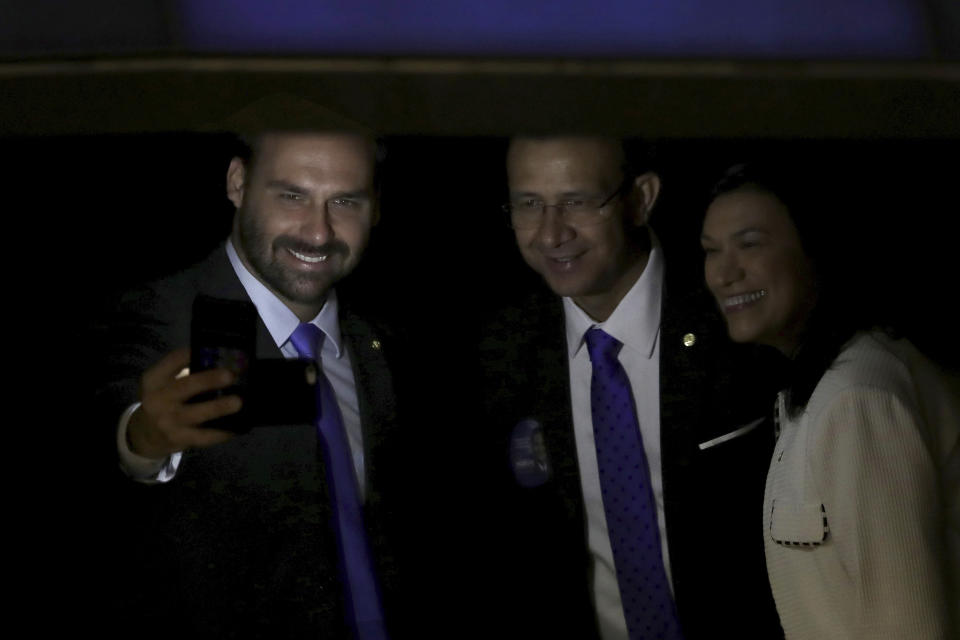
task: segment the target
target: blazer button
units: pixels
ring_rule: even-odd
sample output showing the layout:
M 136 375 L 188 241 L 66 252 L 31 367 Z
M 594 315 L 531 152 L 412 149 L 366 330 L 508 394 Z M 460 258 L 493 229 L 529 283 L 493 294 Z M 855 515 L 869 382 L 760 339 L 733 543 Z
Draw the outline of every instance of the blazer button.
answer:
M 696 342 L 696 337 L 694 333 L 688 333 L 683 336 L 683 345 L 686 347 L 692 347 Z

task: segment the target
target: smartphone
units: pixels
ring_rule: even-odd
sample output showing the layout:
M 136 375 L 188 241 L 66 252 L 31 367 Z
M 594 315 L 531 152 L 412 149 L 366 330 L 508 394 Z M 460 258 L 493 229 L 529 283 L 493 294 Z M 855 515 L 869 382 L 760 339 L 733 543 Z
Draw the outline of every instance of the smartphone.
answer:
M 236 377 L 236 382 L 229 387 L 199 394 L 191 398 L 189 402 L 202 402 L 226 395 L 237 395 L 245 400 L 251 380 L 251 370 L 255 356 L 257 312 L 255 306 L 248 301 L 222 299 L 201 294 L 196 297 L 192 305 L 191 328 L 191 350 L 190 369 L 191 373 L 220 368 L 230 370 Z M 247 431 L 250 427 L 246 410 L 208 422 L 205 426 L 234 431 Z
M 318 372 L 316 363 L 294 359 L 255 359 L 257 316 L 256 307 L 251 302 L 221 299 L 199 294 L 193 303 L 191 323 L 191 373 L 221 367 L 236 374 L 236 383 L 226 388 L 204 393 L 191 398 L 190 402 L 201 402 L 225 395 L 239 395 L 243 401 L 243 407 L 238 413 L 207 422 L 204 426 L 237 432 L 245 432 L 254 427 L 276 425 L 313 424 L 317 413 L 316 401 Z

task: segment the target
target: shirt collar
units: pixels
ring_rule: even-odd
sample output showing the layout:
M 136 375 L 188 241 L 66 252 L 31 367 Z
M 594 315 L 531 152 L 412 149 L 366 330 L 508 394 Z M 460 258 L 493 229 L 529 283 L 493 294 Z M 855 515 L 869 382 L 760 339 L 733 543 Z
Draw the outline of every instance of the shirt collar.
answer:
M 583 345 L 586 331 L 593 327 L 598 327 L 625 345 L 649 358 L 653 356 L 660 326 L 664 265 L 661 245 L 651 229 L 651 248 L 647 263 L 642 273 L 605 322 L 597 323 L 570 298 L 563 297 L 568 351 L 571 360 L 576 357 Z
M 239 257 L 231 239 L 227 239 L 226 250 L 231 265 L 250 299 L 257 309 L 259 315 L 278 348 L 283 347 L 300 323 L 296 315 L 273 293 L 248 270 Z M 330 288 L 325 303 L 317 315 L 310 322 L 318 327 L 325 335 L 325 340 L 330 341 L 335 349 L 337 359 L 341 356 L 341 336 L 338 318 L 338 303 L 335 290 Z

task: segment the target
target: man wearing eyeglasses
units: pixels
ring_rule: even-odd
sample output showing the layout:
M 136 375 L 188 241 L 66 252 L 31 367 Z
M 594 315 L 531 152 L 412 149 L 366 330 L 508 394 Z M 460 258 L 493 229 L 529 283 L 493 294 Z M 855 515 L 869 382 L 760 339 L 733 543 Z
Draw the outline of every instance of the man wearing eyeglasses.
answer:
M 647 224 L 660 190 L 660 177 L 640 166 L 622 141 L 590 137 L 523 137 L 512 140 L 506 157 L 510 200 L 505 207 L 523 260 L 542 277 L 553 295 L 532 294 L 518 307 L 506 309 L 489 328 L 481 349 L 486 424 L 498 432 L 512 472 L 496 495 L 509 527 L 493 554 L 513 576 L 499 595 L 517 636 L 556 633 L 565 637 L 650 638 L 782 637 L 766 580 L 761 535 L 762 482 L 774 439 L 764 416 L 773 395 L 744 368 L 746 352 L 729 343 L 708 299 L 674 279 L 659 240 Z

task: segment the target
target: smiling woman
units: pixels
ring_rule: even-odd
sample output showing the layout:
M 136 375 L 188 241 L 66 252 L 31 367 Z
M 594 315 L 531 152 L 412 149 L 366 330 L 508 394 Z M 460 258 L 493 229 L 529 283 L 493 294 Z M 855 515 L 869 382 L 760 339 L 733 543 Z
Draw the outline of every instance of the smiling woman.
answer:
M 838 265 L 851 257 L 836 255 L 837 238 L 811 227 L 829 228 L 831 216 L 811 185 L 792 190 L 788 179 L 799 174 L 737 165 L 718 183 L 704 221 L 701 242 L 705 252 L 705 279 L 725 317 L 732 340 L 773 346 L 791 361 L 791 374 L 777 401 L 778 440 L 766 481 L 763 518 L 767 569 L 786 638 L 855 638 L 956 637 L 957 578 L 960 574 L 960 445 L 960 396 L 957 385 L 908 343 L 873 328 L 849 301 L 849 281 L 839 277 Z
M 789 357 L 799 344 L 800 334 L 815 304 L 816 294 L 812 263 L 805 253 L 795 226 L 783 204 L 772 194 L 749 184 L 735 190 L 719 195 L 710 206 L 704 226 L 702 241 L 705 252 L 705 277 L 726 319 L 731 337 L 738 342 L 752 342 L 774 346 Z

